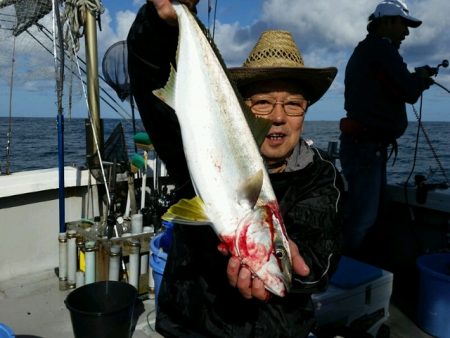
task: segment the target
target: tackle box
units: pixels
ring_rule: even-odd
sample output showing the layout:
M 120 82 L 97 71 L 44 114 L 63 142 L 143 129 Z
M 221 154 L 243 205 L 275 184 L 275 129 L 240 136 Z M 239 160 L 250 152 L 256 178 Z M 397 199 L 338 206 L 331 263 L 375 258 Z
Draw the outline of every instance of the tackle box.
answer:
M 349 257 L 342 256 L 335 273 L 332 277 L 328 288 L 325 292 L 316 294 L 312 296 L 319 328 L 331 330 L 339 328 L 349 328 L 354 331 L 367 333 L 375 337 L 380 327 L 387 319 L 389 315 L 389 305 L 392 292 L 393 274 L 390 272 L 356 260 Z

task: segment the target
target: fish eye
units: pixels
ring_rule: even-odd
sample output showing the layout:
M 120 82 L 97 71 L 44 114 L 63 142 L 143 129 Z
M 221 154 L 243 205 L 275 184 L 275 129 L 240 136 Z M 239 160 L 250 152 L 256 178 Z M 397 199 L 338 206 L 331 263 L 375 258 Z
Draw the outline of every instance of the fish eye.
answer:
M 275 250 L 275 256 L 280 259 L 283 259 L 284 258 L 286 253 L 284 249 L 280 248 L 279 248 Z

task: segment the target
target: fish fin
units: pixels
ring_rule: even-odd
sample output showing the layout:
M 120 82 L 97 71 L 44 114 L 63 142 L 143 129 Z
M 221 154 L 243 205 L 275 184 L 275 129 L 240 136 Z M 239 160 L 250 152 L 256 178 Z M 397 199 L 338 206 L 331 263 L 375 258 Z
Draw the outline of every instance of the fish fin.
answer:
M 171 65 L 170 66 L 170 74 L 167 82 L 164 88 L 153 90 L 153 94 L 156 96 L 168 105 L 173 109 L 174 109 L 175 105 L 175 94 L 176 72 L 175 68 Z
M 268 119 L 258 117 L 252 112 L 248 106 L 242 103 L 242 108 L 246 119 L 255 141 L 259 148 L 262 144 L 270 129 L 273 123 Z
M 171 206 L 162 217 L 163 220 L 170 221 L 177 221 L 181 223 L 190 224 L 200 223 L 202 224 L 207 223 L 211 223 L 205 212 L 204 204 L 200 197 L 197 196 L 189 200 L 183 198 L 177 203 Z
M 252 208 L 256 205 L 262 188 L 264 175 L 262 169 L 259 169 L 254 175 L 250 177 L 244 182 L 240 185 L 238 192 L 238 201 L 241 206 L 245 204 Z

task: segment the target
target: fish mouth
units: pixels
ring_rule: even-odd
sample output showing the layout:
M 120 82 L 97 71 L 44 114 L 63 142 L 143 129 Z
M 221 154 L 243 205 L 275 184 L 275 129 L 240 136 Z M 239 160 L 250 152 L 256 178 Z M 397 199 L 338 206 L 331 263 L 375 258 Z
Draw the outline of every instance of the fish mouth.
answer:
M 233 244 L 235 255 L 239 257 L 242 264 L 247 266 L 252 272 L 256 276 L 263 281 L 266 289 L 278 296 L 285 296 L 289 291 L 292 280 L 292 275 L 291 256 L 289 248 L 289 243 L 284 231 L 282 224 L 276 215 L 271 212 L 267 213 L 271 208 L 268 206 L 257 208 L 240 222 L 240 226 L 236 230 L 232 237 Z
M 291 256 L 288 239 L 283 229 L 284 229 L 278 218 L 272 215 L 272 221 L 274 225 L 273 230 L 273 254 L 277 261 L 280 273 L 279 277 L 283 284 L 285 288 L 285 292 L 289 292 L 292 281 L 292 263 Z

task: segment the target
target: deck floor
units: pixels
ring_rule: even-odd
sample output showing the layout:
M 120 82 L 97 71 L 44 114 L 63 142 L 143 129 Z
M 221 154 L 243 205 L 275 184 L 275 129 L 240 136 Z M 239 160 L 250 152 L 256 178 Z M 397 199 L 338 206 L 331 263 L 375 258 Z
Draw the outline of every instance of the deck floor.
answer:
M 45 271 L 43 273 L 7 281 L 0 283 L 0 322 L 10 327 L 18 337 L 51 338 L 74 338 L 69 310 L 66 307 L 64 301 L 70 291 L 59 291 L 59 281 L 53 271 Z M 155 318 L 155 308 L 153 300 L 148 299 L 143 301 L 145 312 L 140 315 L 133 337 L 134 338 L 162 337 L 153 330 Z
M 15 333 L 19 337 L 50 338 L 72 338 L 73 334 L 69 310 L 65 306 L 64 301 L 70 291 L 59 291 L 59 282 L 52 270 L 31 276 L 0 282 L 0 322 L 9 326 Z M 427 338 L 432 337 L 418 328 L 399 308 L 391 303 L 389 317 L 385 324 L 389 325 L 391 338 Z M 140 315 L 133 338 L 149 338 L 163 337 L 153 330 L 155 318 L 155 309 L 153 300 L 148 299 L 143 302 L 146 311 Z

